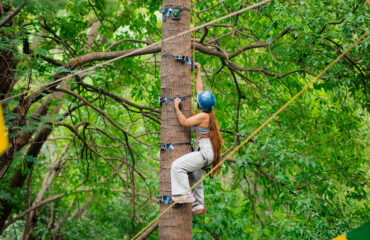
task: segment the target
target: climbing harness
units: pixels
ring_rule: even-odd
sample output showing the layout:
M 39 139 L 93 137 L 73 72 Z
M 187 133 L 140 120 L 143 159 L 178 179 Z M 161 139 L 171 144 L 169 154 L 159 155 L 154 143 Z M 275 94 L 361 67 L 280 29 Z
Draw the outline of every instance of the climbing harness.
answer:
M 207 174 L 211 171 L 212 167 L 211 166 L 207 166 L 202 168 L 201 169 L 206 172 L 204 173 Z M 210 177 L 212 179 L 215 177 L 211 174 Z
M 201 139 L 206 138 L 210 138 L 210 134 L 209 133 L 207 134 L 199 134 L 197 131 L 196 134 L 196 139 L 193 141 L 196 142 Z
M 195 132 L 197 137 L 196 138 L 193 142 L 194 147 L 192 148 L 197 149 L 198 152 L 200 149 L 200 147 L 196 147 L 197 142 L 201 139 L 206 138 L 210 138 L 210 134 L 200 134 L 197 132 Z M 211 170 L 211 165 L 209 165 L 206 163 L 201 169 L 207 173 Z M 210 175 L 210 178 L 213 178 L 213 175 Z
M 176 147 L 174 146 L 188 145 L 192 145 L 191 143 L 187 142 L 185 143 L 173 143 L 175 144 L 167 143 L 160 143 L 159 145 L 159 149 L 163 150 L 167 150 L 170 151 L 174 149 Z
M 162 21 L 165 22 L 167 18 L 171 15 L 171 19 L 176 21 L 181 19 L 181 12 L 184 11 L 190 11 L 190 10 L 186 8 L 182 8 L 178 6 L 176 6 L 172 8 L 166 7 L 161 7 L 160 10 L 160 14 L 161 12 L 163 16 Z
M 200 149 L 200 147 L 198 145 L 198 141 L 203 138 L 210 138 L 210 134 L 200 134 L 196 131 L 195 130 L 196 137 L 193 142 L 193 149 L 196 149 L 194 150 L 199 151 Z
M 344 56 L 355 46 L 365 38 L 370 32 L 370 30 L 366 30 L 366 32 L 360 37 L 349 47 L 344 51 L 312 80 L 308 83 L 294 96 L 272 115 L 261 125 L 251 134 L 245 139 L 235 148 L 231 151 L 215 166 L 207 173 L 203 175 L 203 177 L 190 187 L 187 193 L 185 193 L 181 196 L 184 196 L 191 191 L 197 186 L 206 178 L 218 168 L 235 153 L 245 144 L 250 140 L 277 116 L 281 112 L 286 108 L 293 102 L 303 93 L 322 77 L 324 73 L 325 73 Z M 140 235 L 149 227 L 168 211 L 168 209 L 177 203 L 176 201 L 170 204 L 168 208 L 164 210 L 153 220 L 145 227 L 131 239 L 136 239 Z
M 164 102 L 167 104 L 170 102 L 168 101 L 173 101 L 178 98 L 181 98 L 179 99 L 183 100 L 187 98 L 191 98 L 191 95 L 189 95 L 183 96 L 177 95 L 176 96 L 172 98 L 160 97 L 159 97 L 157 101 L 158 101 L 158 104 L 159 102 L 161 106 L 163 101 Z M 179 107 L 179 108 L 181 111 L 183 107 L 182 102 L 180 102 Z
M 168 204 L 173 203 L 173 201 L 171 197 L 167 195 L 157 195 L 157 199 L 160 203 L 164 203 L 166 205 L 170 205 Z M 172 208 L 180 208 L 184 205 L 180 203 L 177 203 L 173 205 Z

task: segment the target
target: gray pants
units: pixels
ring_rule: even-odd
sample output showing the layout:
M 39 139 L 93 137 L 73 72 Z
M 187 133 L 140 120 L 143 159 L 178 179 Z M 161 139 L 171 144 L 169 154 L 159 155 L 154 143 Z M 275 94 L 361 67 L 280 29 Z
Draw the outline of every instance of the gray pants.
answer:
M 179 158 L 172 163 L 171 168 L 171 188 L 173 196 L 185 194 L 190 188 L 187 172 L 192 172 L 191 183 L 192 185 L 199 181 L 205 172 L 202 168 L 205 166 L 212 164 L 214 155 L 211 142 L 209 138 L 206 138 L 198 140 L 198 151 L 191 152 Z M 193 206 L 204 204 L 204 193 L 203 186 L 202 182 L 193 189 L 196 201 L 193 202 Z

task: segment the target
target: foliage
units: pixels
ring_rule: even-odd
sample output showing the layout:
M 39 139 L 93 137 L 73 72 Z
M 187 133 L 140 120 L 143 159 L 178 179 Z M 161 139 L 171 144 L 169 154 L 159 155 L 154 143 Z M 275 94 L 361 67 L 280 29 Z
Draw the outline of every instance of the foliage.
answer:
M 159 156 L 157 145 L 159 141 L 160 111 L 156 101 L 160 93 L 160 52 L 119 60 L 69 81 L 69 90 L 91 103 L 67 93 L 62 100 L 55 99 L 48 103 L 49 109 L 61 109 L 42 116 L 35 114 L 37 109 L 54 90 L 47 92 L 30 106 L 26 116 L 26 125 L 17 124 L 19 113 L 14 110 L 23 100 L 18 98 L 7 101 L 4 111 L 10 138 L 15 139 L 25 132 L 33 133 L 43 127 L 53 130 L 37 158 L 26 154 L 33 140 L 14 155 L 9 169 L 1 180 L 0 199 L 6 199 L 14 206 L 11 217 L 15 217 L 28 208 L 27 195 L 32 204 L 41 188 L 49 170 L 58 169 L 57 175 L 48 188 L 43 199 L 62 193 L 64 196 L 40 208 L 34 233 L 35 239 L 51 239 L 54 233 L 65 239 L 129 239 L 157 215 L 159 208 L 154 199 L 158 192 L 159 176 Z M 367 37 L 337 64 L 316 84 L 298 99 L 227 162 L 216 179 L 205 179 L 206 215 L 194 217 L 193 232 L 194 239 L 210 239 L 213 233 L 221 239 L 331 239 L 370 220 L 368 200 L 369 154 L 368 141 L 369 115 L 368 111 L 369 75 L 369 37 Z M 241 51 L 229 60 L 197 51 L 196 60 L 202 64 L 204 85 L 217 96 L 216 114 L 225 142 L 225 151 L 249 135 L 271 115 L 367 30 L 369 23 L 369 7 L 364 0 L 338 1 L 274 1 L 267 5 L 217 23 L 233 25 L 233 27 L 217 26 L 210 27 L 203 43 L 218 52 L 216 46 L 231 54 L 246 46 L 263 44 L 263 46 Z M 161 40 L 160 1 L 76 0 L 43 0 L 29 2 L 0 37 L 0 52 L 11 51 L 16 59 L 16 84 L 9 95 L 14 95 L 53 81 L 57 73 L 81 70 L 98 63 L 98 59 L 71 70 L 64 65 L 90 53 L 118 52 L 147 46 L 144 42 L 126 41 L 110 48 L 115 43 L 124 39 L 134 39 L 153 43 Z M 197 1 L 197 24 L 210 21 L 258 1 Z M 5 229 L 2 238 L 19 238 L 25 226 L 25 217 Z M 11 182 L 18 169 L 28 178 L 26 184 L 20 188 L 11 188 Z M 105 93 L 113 94 L 144 108 L 140 108 L 116 100 Z M 32 53 L 24 53 L 25 39 L 29 42 Z M 63 63 L 63 67 L 50 63 L 47 58 Z M 81 216 L 75 215 L 86 204 L 87 208 Z M 204 30 L 197 32 L 196 37 L 201 40 Z M 75 133 L 67 126 L 78 126 Z M 159 238 L 156 231 L 149 239 Z M 226 34 L 216 43 L 211 41 Z M 94 24 L 98 24 L 97 32 L 93 32 Z M 107 116 L 93 108 L 102 109 Z M 112 124 L 116 122 L 124 131 Z

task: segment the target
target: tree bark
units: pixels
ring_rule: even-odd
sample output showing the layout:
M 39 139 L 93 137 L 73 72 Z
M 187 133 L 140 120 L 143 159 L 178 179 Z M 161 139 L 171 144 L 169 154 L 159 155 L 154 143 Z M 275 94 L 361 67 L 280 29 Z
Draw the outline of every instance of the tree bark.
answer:
M 184 96 L 191 94 L 190 66 L 176 61 L 172 58 L 161 58 L 161 97 L 173 97 L 177 95 Z M 159 219 L 159 239 L 179 239 L 183 240 L 192 239 L 192 223 L 191 204 L 184 204 L 182 208 L 175 209 L 171 208 Z M 163 103 L 161 113 L 161 143 L 181 143 L 190 142 L 190 128 L 181 127 L 174 109 L 173 101 L 167 104 Z M 170 151 L 166 150 L 161 150 L 160 155 L 160 194 L 170 196 L 171 192 L 170 169 L 172 162 L 181 156 L 191 151 L 190 145 L 181 145 Z M 187 34 L 162 43 L 161 54 L 178 55 L 190 56 L 191 49 L 190 34 Z M 167 18 L 162 27 L 162 40 L 190 29 L 190 11 L 181 11 L 181 19 L 177 21 Z M 174 0 L 163 0 L 163 7 L 171 7 L 178 6 L 182 8 L 190 9 L 190 1 Z M 190 117 L 190 99 L 188 98 L 183 101 L 183 113 L 186 117 Z M 161 213 L 169 206 L 161 203 L 160 208 Z
M 11 51 L 4 50 L 0 51 L 0 100 L 4 99 L 12 89 L 15 83 L 14 75 L 15 73 L 14 68 L 15 70 L 16 65 L 16 61 L 14 58 L 12 51 Z

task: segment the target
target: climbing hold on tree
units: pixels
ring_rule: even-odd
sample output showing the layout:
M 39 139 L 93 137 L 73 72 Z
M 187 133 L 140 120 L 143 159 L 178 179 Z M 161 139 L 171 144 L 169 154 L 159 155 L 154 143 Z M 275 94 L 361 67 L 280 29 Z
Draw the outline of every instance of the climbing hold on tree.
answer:
M 181 15 L 180 14 L 180 9 L 176 7 L 173 9 L 172 15 L 172 19 L 175 20 L 180 20 Z
M 169 143 L 160 143 L 159 145 L 159 149 L 164 150 L 166 150 L 170 151 L 174 149 L 176 147 L 174 146 L 189 145 L 193 145 L 190 143 L 177 143 L 173 144 Z
M 165 22 L 167 18 L 171 15 L 171 19 L 176 21 L 181 19 L 181 11 L 190 11 L 190 9 L 178 7 L 179 6 L 176 6 L 172 8 L 168 8 L 162 7 L 160 9 L 160 14 L 161 12 L 163 16 L 162 21 Z M 171 14 L 172 12 L 172 16 Z
M 183 100 L 187 98 L 189 98 L 192 96 L 190 95 L 184 96 L 176 95 L 176 96 L 172 98 L 160 97 L 159 97 L 157 101 L 160 103 L 161 106 L 162 102 L 166 102 L 167 105 L 169 101 L 173 101 L 177 98 L 181 98 L 179 99 Z M 183 107 L 182 103 L 180 103 L 179 108 L 181 111 L 183 108 Z
M 157 101 L 161 104 L 163 102 L 165 102 L 167 105 L 169 101 L 167 98 L 163 97 L 159 97 Z
M 185 64 L 187 62 L 188 65 L 192 65 L 191 59 L 187 56 L 181 55 L 172 55 L 166 54 L 161 56 L 164 58 L 173 58 L 177 61 L 182 62 L 180 63 Z
M 162 202 L 166 204 L 167 205 L 168 205 L 171 199 L 171 197 L 166 195 L 157 195 L 157 200 L 160 202 Z
M 173 202 L 170 196 L 166 195 L 157 195 L 157 200 L 161 203 L 165 203 L 163 204 L 168 205 Z M 177 203 L 172 207 L 176 209 L 179 208 L 180 208 L 185 204 Z

